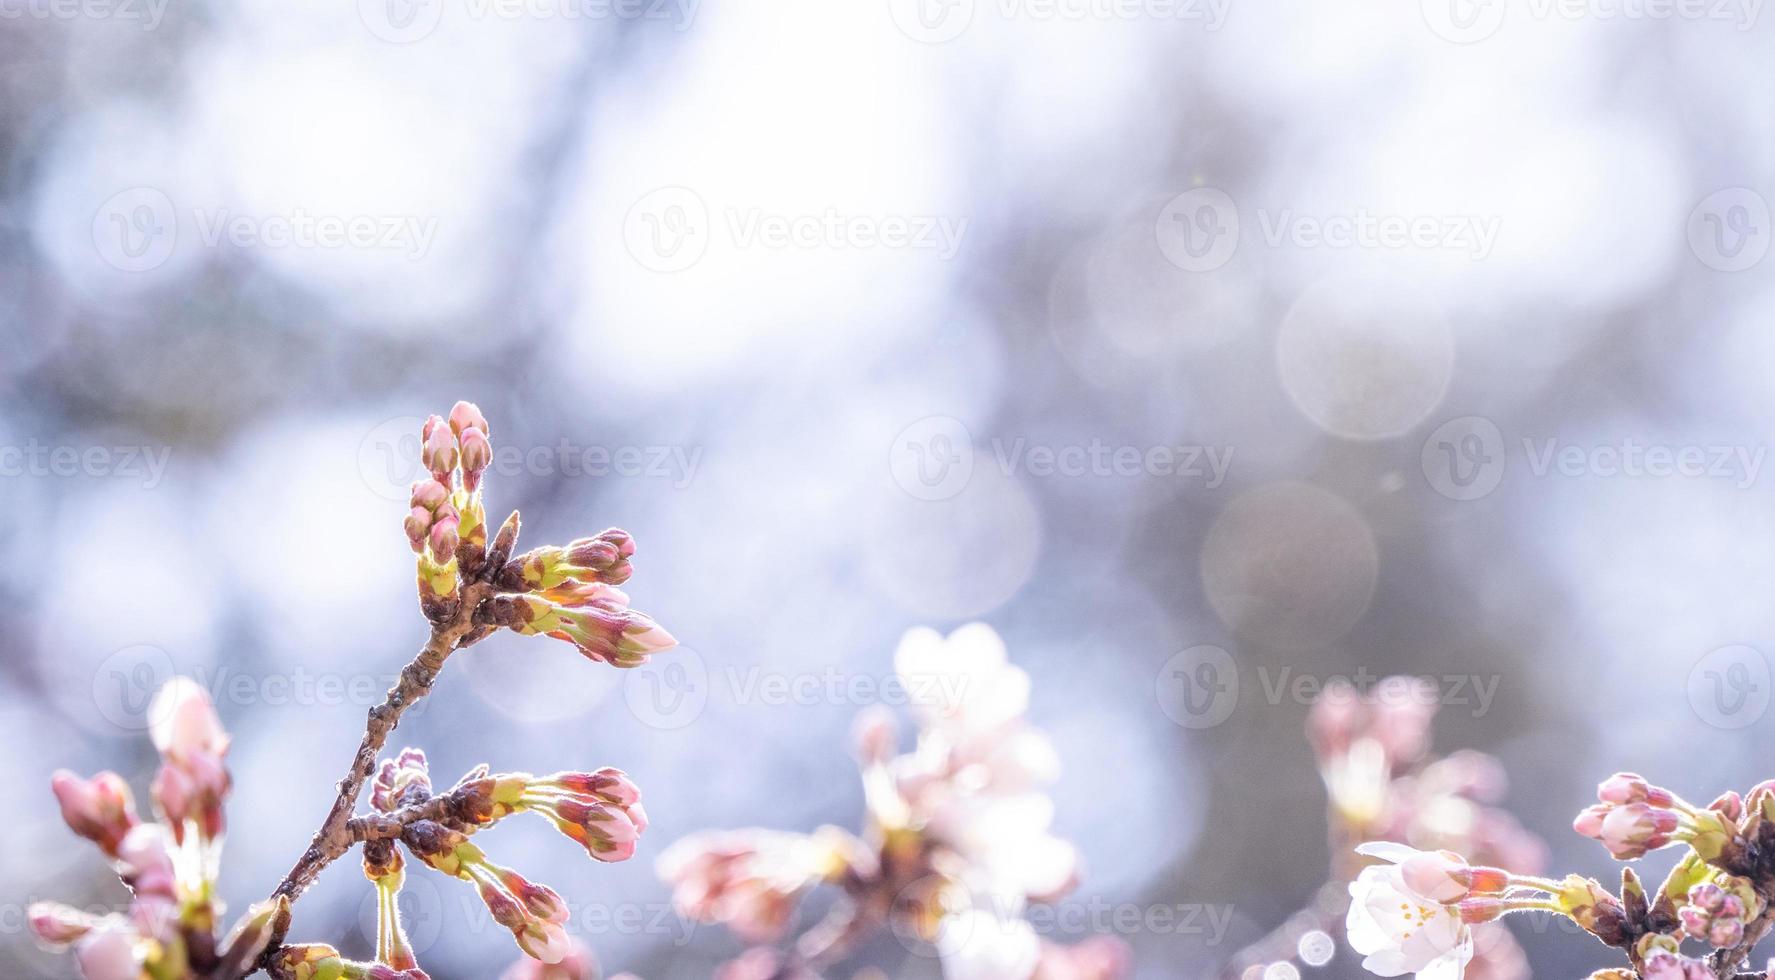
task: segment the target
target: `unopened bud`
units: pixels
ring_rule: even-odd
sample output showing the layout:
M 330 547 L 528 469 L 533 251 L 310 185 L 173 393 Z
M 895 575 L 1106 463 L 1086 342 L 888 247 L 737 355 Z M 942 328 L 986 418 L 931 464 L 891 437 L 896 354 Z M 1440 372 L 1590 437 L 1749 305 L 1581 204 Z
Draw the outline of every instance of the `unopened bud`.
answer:
M 52 902 L 37 902 L 30 906 L 27 913 L 32 932 L 45 943 L 55 947 L 64 947 L 84 937 L 102 923 L 98 918 L 75 908 Z
M 95 843 L 110 857 L 115 857 L 122 838 L 139 823 L 128 786 L 115 772 L 102 772 L 87 781 L 66 770 L 58 770 L 51 778 L 51 787 L 61 807 L 64 820 L 76 834 Z
M 455 435 L 439 416 L 431 415 L 425 423 L 422 432 L 421 463 L 437 482 L 447 487 L 453 485 L 453 474 L 458 464 L 458 447 Z

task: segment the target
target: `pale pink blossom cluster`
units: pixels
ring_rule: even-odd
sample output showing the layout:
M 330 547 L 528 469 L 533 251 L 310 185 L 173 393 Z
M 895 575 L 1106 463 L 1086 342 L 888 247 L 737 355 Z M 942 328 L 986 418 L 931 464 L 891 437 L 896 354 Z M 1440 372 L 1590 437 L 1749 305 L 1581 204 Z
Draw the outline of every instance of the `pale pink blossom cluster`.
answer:
M 1634 773 L 1617 773 L 1598 785 L 1598 803 L 1579 814 L 1573 825 L 1580 834 L 1598 840 L 1617 860 L 1636 861 L 1652 850 L 1680 846 L 1686 849 L 1660 886 L 1648 888 L 1631 868 L 1623 868 L 1618 891 L 1578 874 L 1555 880 L 1473 868 L 1452 851 L 1429 855 L 1388 844 L 1365 844 L 1357 851 L 1392 863 L 1364 870 L 1351 888 L 1353 903 L 1347 918 L 1350 946 L 1365 955 L 1364 966 L 1381 977 L 1407 973 L 1443 980 L 1474 974 L 1472 925 L 1515 913 L 1544 913 L 1563 917 L 1626 956 L 1628 967 L 1596 971 L 1591 980 L 1714 980 L 1775 975 L 1771 971 L 1741 972 L 1755 947 L 1775 922 L 1770 902 L 1775 883 L 1775 781 L 1760 784 L 1744 795 L 1729 791 L 1702 808 Z M 1685 949 L 1685 943 L 1701 947 L 1699 956 Z
M 919 733 L 913 750 L 900 754 L 895 722 L 883 709 L 864 713 L 854 729 L 868 813 L 860 836 L 829 826 L 807 834 L 759 829 L 698 834 L 674 844 L 658 862 L 681 910 L 700 921 L 724 923 L 753 948 L 721 969 L 720 980 L 816 977 L 863 941 L 885 931 L 937 953 L 947 980 L 1113 980 L 1128 971 L 1128 950 L 1119 940 L 1099 938 L 1068 947 L 1041 938 L 1023 915 L 1027 903 L 1058 900 L 1077 884 L 1080 864 L 1074 847 L 1051 832 L 1054 804 L 1046 789 L 1058 775 L 1058 760 L 1047 738 L 1027 722 L 1030 677 L 1008 660 L 1004 643 L 988 625 L 972 623 L 945 637 L 929 628 L 909 631 L 896 651 L 895 666 L 909 691 L 936 692 L 913 706 Z M 782 949 L 765 946 L 786 938 L 801 898 L 819 884 L 837 888 L 840 901 L 829 915 Z
M 225 825 L 224 808 L 232 784 L 225 762 L 229 741 L 207 693 L 191 680 L 178 678 L 159 689 L 149 709 L 150 733 L 162 762 L 149 790 L 158 821 L 141 821 L 125 779 L 110 771 L 85 780 L 65 770 L 55 773 L 51 784 L 70 830 L 97 845 L 132 895 L 127 913 L 96 916 L 54 903 L 37 903 L 28 912 L 36 936 L 55 947 L 72 946 L 77 964 L 86 980 L 128 980 L 208 974 L 218 968 L 243 968 L 263 952 L 275 906 L 254 907 L 225 938 L 216 936 L 221 909 L 214 890 Z
M 1364 692 L 1345 681 L 1328 685 L 1309 713 L 1307 731 L 1327 793 L 1328 836 L 1334 857 L 1332 877 L 1319 902 L 1303 915 L 1327 934 L 1341 930 L 1374 972 L 1389 976 L 1428 970 L 1429 977 L 1444 977 L 1453 968 L 1484 980 L 1526 980 L 1530 976 L 1524 953 L 1507 930 L 1488 912 L 1507 881 L 1539 872 L 1546 861 L 1545 845 L 1499 806 L 1508 786 L 1501 764 L 1488 755 L 1464 749 L 1442 758 L 1431 754 L 1433 724 L 1439 705 L 1436 689 L 1422 678 L 1388 677 Z M 1296 925 L 1289 925 L 1256 943 L 1228 962 L 1227 976 L 1259 976 L 1268 965 L 1297 959 Z

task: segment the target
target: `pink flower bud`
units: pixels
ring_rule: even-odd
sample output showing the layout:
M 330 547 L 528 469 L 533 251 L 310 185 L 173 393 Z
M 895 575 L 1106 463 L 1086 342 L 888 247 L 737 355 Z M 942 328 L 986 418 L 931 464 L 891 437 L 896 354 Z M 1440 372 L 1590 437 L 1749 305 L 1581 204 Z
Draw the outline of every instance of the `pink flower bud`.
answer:
M 421 462 L 437 482 L 447 487 L 453 485 L 453 473 L 458 463 L 458 450 L 456 437 L 440 417 L 433 415 L 428 418 L 422 430 Z
M 1678 823 L 1677 815 L 1672 811 L 1653 808 L 1642 802 L 1612 808 L 1604 819 L 1600 838 L 1605 847 L 1619 860 L 1636 860 L 1651 851 L 1670 843 L 1669 835 L 1677 829 Z
M 1744 798 L 1734 791 L 1728 791 L 1718 796 L 1708 807 L 1718 812 L 1729 821 L 1735 823 L 1742 819 L 1744 812 Z
M 115 857 L 121 840 L 138 822 L 131 795 L 126 783 L 115 772 L 102 772 L 87 781 L 66 770 L 59 770 L 52 775 L 51 787 L 61 807 L 64 820 L 76 834 L 95 843 L 110 857 Z
M 156 695 L 150 710 L 150 737 L 163 758 L 169 759 L 196 754 L 220 756 L 227 751 L 229 739 L 219 720 L 207 691 L 189 678 L 177 677 L 165 684 Z
M 33 933 L 40 939 L 51 946 L 64 947 L 82 938 L 101 925 L 100 920 L 79 910 L 58 903 L 38 902 L 31 905 L 28 910 L 29 923 Z
M 1421 852 L 1398 864 L 1406 887 L 1417 894 L 1443 904 L 1453 903 L 1467 896 L 1473 876 L 1471 866 L 1451 852 Z
M 1713 946 L 1725 948 L 1736 946 L 1744 937 L 1744 923 L 1741 919 L 1731 918 L 1716 918 L 1706 934 L 1707 939 Z
M 1690 905 L 1698 907 L 1709 915 L 1720 912 L 1723 908 L 1727 894 L 1717 883 L 1705 882 L 1693 886 L 1688 893 L 1688 901 Z
M 482 473 L 491 464 L 493 455 L 490 442 L 485 434 L 479 429 L 467 429 L 460 438 L 461 452 L 460 458 L 464 481 L 464 488 L 471 493 L 478 489 Z
M 637 803 L 641 795 L 638 786 L 621 770 L 606 767 L 591 773 L 557 773 L 539 782 L 573 795 L 592 797 L 602 801 L 625 807 Z
M 78 943 L 75 954 L 82 976 L 87 980 L 138 980 L 142 970 L 142 958 L 139 948 L 139 938 L 132 930 L 120 925 L 109 925 L 93 931 Z
M 632 537 L 620 528 L 609 528 L 593 537 L 578 539 L 568 545 L 566 557 L 572 567 L 585 570 L 575 576 L 590 581 L 598 581 L 613 585 L 621 585 L 632 576 L 632 567 L 630 561 L 636 550 Z
M 1604 821 L 1610 811 L 1610 806 L 1599 804 L 1588 807 L 1580 813 L 1573 823 L 1573 829 L 1582 836 L 1592 839 L 1600 840 Z
M 454 558 L 459 542 L 459 520 L 453 515 L 439 517 L 429 530 L 427 544 L 434 559 L 441 563 L 447 563 Z
M 476 430 L 483 436 L 490 436 L 490 428 L 482 413 L 475 404 L 467 401 L 457 401 L 449 413 L 449 427 L 458 438 L 471 429 Z

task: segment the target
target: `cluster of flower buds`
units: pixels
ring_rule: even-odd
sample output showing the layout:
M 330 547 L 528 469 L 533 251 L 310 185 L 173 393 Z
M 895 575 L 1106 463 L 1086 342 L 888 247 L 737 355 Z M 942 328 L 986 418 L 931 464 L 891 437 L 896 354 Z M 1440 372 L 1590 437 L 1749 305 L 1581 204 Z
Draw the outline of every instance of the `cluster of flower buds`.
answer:
M 550 819 L 561 832 L 585 847 L 589 855 L 598 861 L 615 862 L 626 860 L 634 855 L 639 837 L 649 825 L 638 787 L 620 770 L 605 768 L 592 773 L 558 773 L 546 778 L 527 780 L 513 805 L 519 810 L 534 811 Z
M 535 549 L 513 560 L 502 571 L 499 584 L 510 591 L 521 592 L 553 590 L 569 583 L 599 583 L 618 586 L 629 580 L 633 570 L 630 561 L 635 551 L 633 539 L 625 530 L 610 528 L 593 537 L 577 539 L 565 547 L 548 546 Z
M 614 586 L 574 581 L 540 593 L 499 597 L 493 601 L 493 621 L 526 635 L 543 635 L 571 642 L 587 659 L 623 668 L 637 667 L 651 655 L 676 646 L 676 640 L 644 614 L 629 608 L 629 598 Z
M 564 834 L 585 848 L 590 856 L 599 861 L 618 862 L 632 857 L 648 822 L 638 786 L 621 770 L 608 767 L 591 772 L 561 772 L 540 778 L 528 773 L 488 774 L 477 769 L 450 791 L 452 814 L 463 829 L 472 830 L 516 813 L 534 812 L 549 819 Z
M 302 944 L 282 947 L 274 961 L 275 975 L 298 980 L 430 980 L 424 972 L 416 969 L 403 970 L 381 963 L 365 963 L 347 960 L 333 946 L 322 944 Z
M 423 802 L 432 796 L 432 785 L 427 758 L 421 749 L 408 747 L 402 750 L 394 760 L 384 759 L 371 786 L 371 805 L 380 811 L 390 814 L 404 806 Z
M 527 773 L 490 774 L 484 766 L 478 767 L 445 793 L 434 798 L 426 758 L 421 751 L 409 748 L 381 765 L 371 791 L 372 804 L 385 814 L 406 814 L 398 840 L 427 866 L 473 884 L 495 920 L 511 931 L 524 954 L 547 964 L 558 964 L 571 950 L 563 927 L 569 910 L 557 893 L 489 860 L 469 836 L 513 814 L 532 811 L 546 817 L 599 861 L 619 861 L 631 857 L 648 822 L 638 786 L 622 771 L 607 767 L 591 772 L 562 772 L 541 778 Z M 366 874 L 383 889 L 398 889 L 402 864 L 390 841 L 365 846 Z M 391 948 L 403 945 L 396 921 L 382 930 Z M 392 893 L 383 900 L 391 919 L 395 913 Z M 404 959 L 379 956 L 380 961 L 402 967 Z
M 488 543 L 486 512 L 482 502 L 481 477 L 492 459 L 488 425 L 476 406 L 459 401 L 446 419 L 435 415 L 426 420 L 422 435 L 422 462 L 430 475 L 413 486 L 404 532 L 417 555 L 420 601 L 427 615 L 438 623 L 456 612 L 464 581 L 488 583 L 495 595 L 475 609 L 475 624 L 481 632 L 504 626 L 525 635 L 544 635 L 570 642 L 589 659 L 619 667 L 636 667 L 652 655 L 674 647 L 677 641 L 647 615 L 630 608 L 628 597 L 616 587 L 630 579 L 635 545 L 631 536 L 616 527 L 562 546 L 541 547 L 514 558 L 519 526 L 515 511 Z
M 189 832 L 205 843 L 220 840 L 225 828 L 224 805 L 232 784 L 224 762 L 229 742 L 204 689 L 189 679 L 177 678 L 163 688 L 151 722 L 150 735 L 163 760 L 152 787 L 152 796 L 176 842 L 183 844 Z
M 1715 857 L 1732 835 L 1728 813 L 1734 809 L 1742 815 L 1742 802 L 1733 794 L 1718 801 L 1718 808 L 1696 808 L 1666 789 L 1649 784 L 1643 777 L 1630 773 L 1617 773 L 1599 784 L 1598 803 L 1583 810 L 1573 822 L 1575 832 L 1601 842 L 1614 858 L 1626 861 L 1637 860 L 1649 852 L 1678 843 L 1690 843 L 1703 858 Z
M 1743 939 L 1748 921 L 1760 907 L 1753 885 L 1746 879 L 1727 876 L 1720 879 L 1696 884 L 1689 890 L 1686 903 L 1678 909 L 1678 916 L 1685 932 L 1716 947 L 1732 947 Z
M 429 614 L 442 614 L 459 585 L 461 565 L 477 563 L 486 551 L 487 523 L 480 493 L 481 476 L 492 460 L 489 426 L 476 405 L 461 400 L 452 409 L 447 420 L 433 414 L 424 424 L 421 440 L 421 463 L 431 476 L 413 485 L 404 526 L 410 545 L 419 557 L 418 574 L 422 604 Z
M 162 761 L 150 791 L 159 821 L 140 821 L 127 783 L 115 773 L 105 772 L 86 780 L 62 770 L 50 780 L 67 824 L 76 834 L 98 845 L 132 894 L 127 914 L 94 916 L 54 903 L 36 903 L 29 911 L 30 926 L 38 937 L 56 948 L 72 946 L 82 975 L 90 980 L 183 980 L 201 965 L 206 975 L 243 976 L 272 939 L 272 923 L 288 911 L 287 899 L 253 906 L 224 938 L 215 935 L 220 908 L 215 896 L 215 883 L 225 822 L 223 809 L 232 784 L 224 762 L 229 740 L 204 689 L 186 678 L 177 678 L 161 688 L 150 705 L 150 733 Z
M 488 859 L 483 851 L 463 833 L 435 824 L 419 824 L 403 838 L 425 863 L 436 870 L 473 884 L 495 922 L 510 930 L 523 954 L 548 964 L 559 963 L 572 948 L 564 927 L 569 918 L 569 908 L 558 893 Z
M 1715 980 L 1716 974 L 1712 967 L 1703 960 L 1687 957 L 1674 950 L 1658 949 L 1645 957 L 1639 975 L 1642 980 Z M 1618 971 L 1631 976 L 1630 971 Z

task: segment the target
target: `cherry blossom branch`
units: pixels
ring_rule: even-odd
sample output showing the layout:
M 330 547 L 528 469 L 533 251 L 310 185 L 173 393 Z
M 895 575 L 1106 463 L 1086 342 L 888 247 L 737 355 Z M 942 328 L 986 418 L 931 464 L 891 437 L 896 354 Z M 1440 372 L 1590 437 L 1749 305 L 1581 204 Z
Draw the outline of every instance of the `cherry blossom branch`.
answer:
M 493 587 L 485 582 L 468 582 L 464 586 L 461 598 L 445 621 L 434 625 L 429 641 L 402 671 L 382 703 L 370 709 L 363 737 L 345 776 L 339 781 L 337 794 L 327 815 L 304 853 L 273 892 L 273 898 L 283 897 L 295 902 L 329 864 L 345 855 L 356 844 L 367 838 L 352 833 L 352 816 L 365 783 L 375 770 L 377 758 L 406 711 L 428 694 L 449 656 L 484 628 L 475 618 L 481 602 L 493 593 Z M 259 967 L 267 967 L 282 945 L 291 921 L 287 916 L 274 923 L 272 937 Z M 504 564 L 488 562 L 488 567 L 500 567 Z

